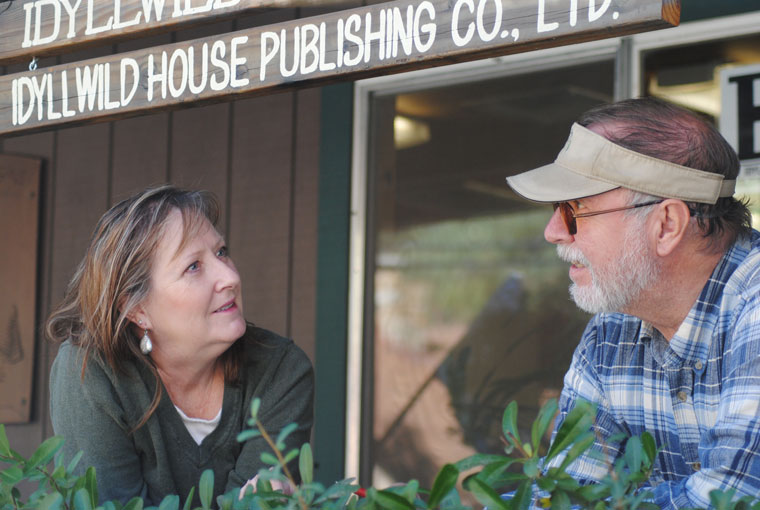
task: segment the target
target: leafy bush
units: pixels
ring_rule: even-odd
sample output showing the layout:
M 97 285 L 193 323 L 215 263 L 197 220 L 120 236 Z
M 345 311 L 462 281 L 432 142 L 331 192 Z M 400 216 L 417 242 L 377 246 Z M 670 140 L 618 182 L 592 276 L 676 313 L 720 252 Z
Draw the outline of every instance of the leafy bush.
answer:
M 236 489 L 218 497 L 214 506 L 222 510 L 470 510 L 461 500 L 456 484 L 463 476 L 462 487 L 491 510 L 525 510 L 535 501 L 539 507 L 561 509 L 578 508 L 598 510 L 647 510 L 655 508 L 645 484 L 651 473 L 657 450 L 651 434 L 628 438 L 623 456 L 610 469 L 608 475 L 598 484 L 581 486 L 566 473 L 566 468 L 594 443 L 594 435 L 590 429 L 595 412 L 594 406 L 581 402 L 569 413 L 546 451 L 542 451 L 541 440 L 551 426 L 557 410 L 557 401 L 549 401 L 540 411 L 532 426 L 530 439 L 522 440 L 517 427 L 517 405 L 513 401 L 505 410 L 502 422 L 505 455 L 476 454 L 453 464 L 447 464 L 440 470 L 430 490 L 421 488 L 415 480 L 385 489 L 362 489 L 351 480 L 342 480 L 327 487 L 313 480 L 313 461 L 311 447 L 307 442 L 300 450 L 284 451 L 284 440 L 295 427 L 286 427 L 274 440 L 258 420 L 259 400 L 253 400 L 251 407 L 250 428 L 238 435 L 241 442 L 261 434 L 272 449 L 272 453 L 262 453 L 262 461 L 272 468 L 260 470 L 256 493 L 249 488 L 242 494 Z M 63 443 L 62 437 L 49 438 L 27 459 L 10 448 L 4 426 L 0 424 L 0 461 L 8 465 L 0 473 L 0 510 L 40 509 L 45 510 L 144 510 L 144 500 L 135 497 L 124 505 L 116 501 L 105 502 L 99 505 L 95 470 L 90 466 L 83 476 L 73 475 L 82 453 L 65 466 L 58 453 Z M 717 510 L 760 510 L 760 502 L 749 498 L 734 499 L 733 491 L 712 491 L 710 500 Z M 213 473 L 209 470 L 202 474 L 197 488 L 202 510 L 212 509 Z M 156 507 L 146 508 L 161 510 L 180 510 L 180 497 L 170 494 Z M 37 483 L 37 489 L 25 501 L 17 485 L 23 481 Z M 287 465 L 297 458 L 302 482 L 297 484 Z M 271 487 L 290 483 L 294 493 L 288 494 Z M 562 461 L 555 467 L 542 470 L 542 464 L 556 458 Z M 183 510 L 191 510 L 194 488 L 186 498 Z

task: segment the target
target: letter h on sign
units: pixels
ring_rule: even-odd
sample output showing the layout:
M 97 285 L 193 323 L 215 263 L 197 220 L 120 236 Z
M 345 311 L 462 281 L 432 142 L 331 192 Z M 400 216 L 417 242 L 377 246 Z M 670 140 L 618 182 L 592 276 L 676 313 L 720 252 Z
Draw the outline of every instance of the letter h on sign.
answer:
M 755 98 L 755 88 L 760 92 L 760 87 L 755 87 L 755 81 L 760 80 L 760 73 L 747 75 L 731 77 L 728 82 L 737 83 L 738 131 L 738 155 L 741 160 L 760 158 L 760 147 L 755 147 L 755 138 L 760 139 L 760 132 L 756 137 L 755 128 L 756 124 L 760 131 L 760 106 L 755 106 L 756 103 L 760 105 L 760 97 Z

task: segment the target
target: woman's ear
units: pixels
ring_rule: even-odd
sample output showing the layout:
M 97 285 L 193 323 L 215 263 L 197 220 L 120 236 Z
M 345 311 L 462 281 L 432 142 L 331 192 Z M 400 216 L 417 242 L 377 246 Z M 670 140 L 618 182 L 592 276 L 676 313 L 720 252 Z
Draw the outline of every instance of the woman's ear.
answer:
M 690 219 L 691 215 L 688 207 L 683 201 L 675 199 L 667 199 L 658 205 L 656 212 L 652 216 L 653 223 L 651 227 L 654 233 L 654 238 L 656 254 L 661 257 L 665 257 L 672 253 L 681 242 L 688 229 Z

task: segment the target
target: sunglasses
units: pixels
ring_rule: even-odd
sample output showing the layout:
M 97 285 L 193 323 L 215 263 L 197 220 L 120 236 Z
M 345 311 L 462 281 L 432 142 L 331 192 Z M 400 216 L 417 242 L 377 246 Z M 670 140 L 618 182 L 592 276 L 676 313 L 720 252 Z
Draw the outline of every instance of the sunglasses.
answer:
M 577 227 L 576 218 L 588 217 L 637 208 L 658 204 L 664 201 L 664 199 L 661 200 L 652 201 L 634 205 L 604 210 L 581 213 L 575 212 L 569 202 L 562 202 L 554 203 L 553 207 L 555 211 L 558 209 L 570 236 L 577 234 Z

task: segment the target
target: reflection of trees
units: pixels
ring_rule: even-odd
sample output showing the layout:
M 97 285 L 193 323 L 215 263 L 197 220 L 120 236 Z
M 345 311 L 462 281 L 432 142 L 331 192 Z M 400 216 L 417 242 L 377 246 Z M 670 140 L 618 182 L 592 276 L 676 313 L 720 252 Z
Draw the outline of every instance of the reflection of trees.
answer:
M 416 478 L 429 487 L 439 466 L 477 451 L 499 451 L 501 414 L 510 399 L 520 403 L 520 428 L 526 431 L 546 394 L 559 391 L 572 354 L 588 317 L 579 312 L 568 296 L 567 266 L 558 259 L 554 248 L 540 235 L 551 211 L 537 208 L 519 214 L 426 225 L 398 231 L 385 231 L 379 236 L 375 280 L 375 383 L 373 463 L 395 480 Z
M 451 404 L 462 427 L 465 441 L 484 453 L 501 451 L 499 435 L 502 412 L 510 400 L 518 400 L 521 412 L 520 426 L 527 430 L 540 405 L 540 400 L 545 390 L 559 390 L 575 346 L 582 332 L 587 318 L 579 313 L 568 299 L 566 285 L 558 283 L 542 287 L 530 300 L 520 278 L 511 275 L 491 297 L 466 334 L 441 365 L 438 373 L 451 393 Z

